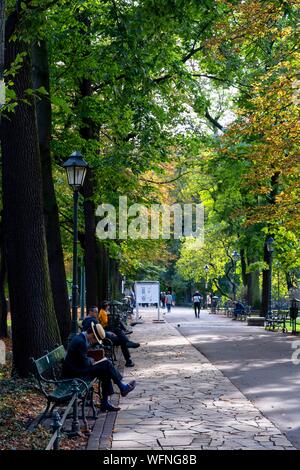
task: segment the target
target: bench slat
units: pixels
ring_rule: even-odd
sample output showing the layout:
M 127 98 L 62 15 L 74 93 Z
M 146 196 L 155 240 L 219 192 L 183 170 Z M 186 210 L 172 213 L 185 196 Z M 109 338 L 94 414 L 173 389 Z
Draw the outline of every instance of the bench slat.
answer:
M 53 367 L 64 359 L 65 355 L 65 350 L 63 346 L 60 346 L 55 349 L 49 353 L 36 360 L 34 360 L 36 367 L 40 375 L 42 375 Z
M 72 398 L 72 397 L 74 393 L 74 384 L 70 383 L 65 383 L 57 386 L 56 389 L 49 393 L 49 397 L 54 401 L 66 401 Z M 78 383 L 78 390 L 79 396 L 86 393 L 86 388 L 83 383 Z M 85 380 L 86 385 L 89 387 L 93 384 L 93 380 Z

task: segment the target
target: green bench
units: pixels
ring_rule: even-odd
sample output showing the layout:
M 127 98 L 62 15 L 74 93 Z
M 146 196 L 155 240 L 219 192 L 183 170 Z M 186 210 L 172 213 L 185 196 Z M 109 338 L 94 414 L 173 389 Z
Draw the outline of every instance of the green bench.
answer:
M 79 430 L 78 421 L 78 402 L 81 402 L 82 413 L 82 417 L 86 430 L 88 427 L 85 411 L 86 403 L 88 399 L 93 412 L 93 418 L 96 419 L 96 411 L 93 399 L 94 390 L 93 385 L 97 379 L 84 379 L 80 378 L 66 379 L 61 378 L 62 367 L 65 356 L 65 350 L 63 346 L 60 346 L 41 357 L 37 359 L 32 358 L 33 369 L 35 377 L 38 382 L 40 390 L 48 401 L 45 409 L 37 421 L 36 425 L 40 424 L 45 419 L 51 417 L 55 407 L 67 404 L 76 394 L 76 399 L 73 408 L 73 421 Z
M 270 330 L 271 329 L 274 331 L 276 327 L 278 331 L 281 327 L 281 329 L 283 333 L 287 333 L 287 328 L 286 324 L 290 319 L 289 313 L 283 312 L 272 312 L 272 314 L 265 317 L 265 328 Z

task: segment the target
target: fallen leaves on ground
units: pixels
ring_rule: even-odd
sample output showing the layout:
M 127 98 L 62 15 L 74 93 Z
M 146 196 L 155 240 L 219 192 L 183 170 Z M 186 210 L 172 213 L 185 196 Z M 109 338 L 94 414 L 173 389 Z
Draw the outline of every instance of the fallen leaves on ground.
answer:
M 5 339 L 7 358 L 6 364 L 0 366 L 0 450 L 40 450 L 45 449 L 51 437 L 52 429 L 46 429 L 40 425 L 33 432 L 29 432 L 27 428 L 30 423 L 42 412 L 46 404 L 46 400 L 37 387 L 35 379 L 22 379 L 11 376 L 12 362 L 12 345 L 10 339 Z M 88 436 L 84 436 L 74 439 L 67 438 L 64 434 L 62 436 L 59 449 L 66 450 L 84 449 L 86 447 Z

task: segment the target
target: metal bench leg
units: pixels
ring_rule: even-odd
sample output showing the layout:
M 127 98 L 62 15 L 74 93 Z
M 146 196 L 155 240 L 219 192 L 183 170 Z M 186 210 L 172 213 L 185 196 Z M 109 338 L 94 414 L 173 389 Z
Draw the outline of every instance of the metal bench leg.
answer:
M 92 386 L 88 394 L 88 406 L 90 406 L 92 410 L 93 415 L 93 419 L 96 419 L 97 415 L 96 406 L 95 408 L 94 399 L 94 389 Z
M 85 412 L 85 407 L 86 403 L 87 393 L 82 399 L 82 405 L 81 403 L 82 411 L 82 418 L 84 426 L 84 432 L 88 432 L 90 431 L 89 428 Z
M 79 420 L 78 413 L 78 399 L 79 391 L 78 384 L 75 379 L 73 387 L 73 393 L 77 394 L 76 395 L 76 398 L 73 404 L 73 416 L 71 428 L 71 432 L 69 434 L 70 437 L 80 436 L 81 435 L 80 430 Z
M 36 425 L 37 426 L 45 419 L 47 418 L 51 403 L 48 399 L 47 404 L 45 409 L 39 418 Z M 54 405 L 51 410 L 49 414 L 53 411 L 55 405 Z
M 102 397 L 101 385 L 101 381 L 99 378 L 98 383 L 98 393 L 100 401 L 101 401 Z

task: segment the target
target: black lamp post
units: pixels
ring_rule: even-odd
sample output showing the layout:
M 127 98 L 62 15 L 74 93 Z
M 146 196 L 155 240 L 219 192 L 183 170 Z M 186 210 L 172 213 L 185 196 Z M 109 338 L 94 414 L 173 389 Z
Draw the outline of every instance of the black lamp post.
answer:
M 77 333 L 78 329 L 78 320 L 77 316 L 78 310 L 78 256 L 77 252 L 78 244 L 78 204 L 79 190 L 83 185 L 87 170 L 88 165 L 84 160 L 81 153 L 79 151 L 75 151 L 65 163 L 63 166 L 66 170 L 69 185 L 70 185 L 73 190 L 73 222 L 74 226 L 73 231 L 73 267 L 72 290 L 72 310 L 71 337 Z
M 207 308 L 207 292 L 208 284 L 207 279 L 209 270 L 209 266 L 207 265 L 206 264 L 204 268 L 205 272 L 205 308 Z
M 233 273 L 235 277 L 236 269 L 236 264 L 240 256 L 238 252 L 235 249 L 232 254 L 233 262 Z M 233 291 L 234 301 L 236 301 L 236 284 L 234 278 L 233 280 Z
M 272 261 L 274 249 L 273 242 L 274 244 L 274 240 L 272 237 L 268 237 L 266 241 L 266 247 L 269 254 L 269 260 L 268 281 L 268 303 L 267 316 L 271 316 L 272 314 Z

